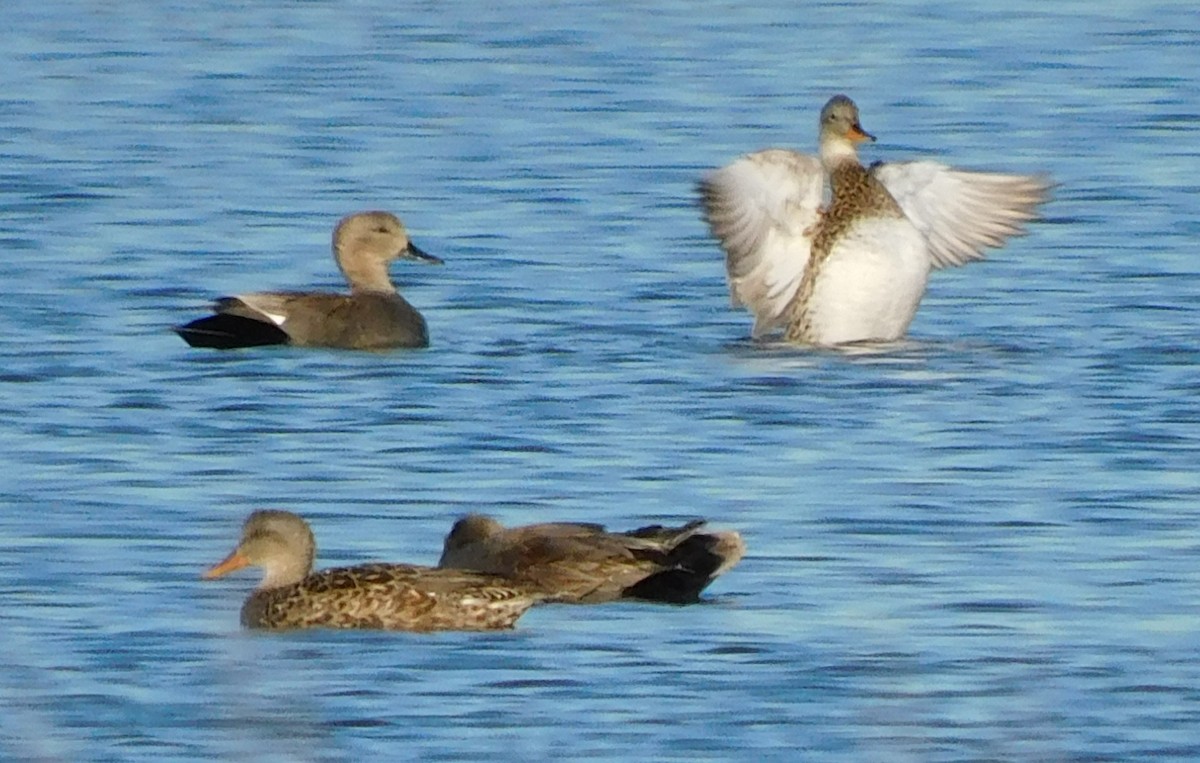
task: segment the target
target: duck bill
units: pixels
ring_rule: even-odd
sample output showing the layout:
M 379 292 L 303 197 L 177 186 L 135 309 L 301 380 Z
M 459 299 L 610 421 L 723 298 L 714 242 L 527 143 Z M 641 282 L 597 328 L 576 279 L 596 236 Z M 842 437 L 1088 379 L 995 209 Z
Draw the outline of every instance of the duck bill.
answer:
M 202 574 L 202 579 L 213 579 L 221 577 L 231 572 L 250 566 L 250 560 L 236 549 L 225 559 Z
M 434 264 L 443 264 L 443 260 L 422 250 L 414 244 L 410 242 L 402 254 L 406 258 L 418 260 Z
M 875 136 L 863 130 L 860 124 L 855 123 L 850 128 L 847 134 L 849 139 L 854 143 L 873 142 L 876 140 Z

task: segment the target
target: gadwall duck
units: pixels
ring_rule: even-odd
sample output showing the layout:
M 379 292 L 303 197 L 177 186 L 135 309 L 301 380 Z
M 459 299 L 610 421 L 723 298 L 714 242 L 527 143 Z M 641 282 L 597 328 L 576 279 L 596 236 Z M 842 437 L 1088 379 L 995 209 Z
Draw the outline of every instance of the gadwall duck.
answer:
M 290 291 L 246 293 L 218 299 L 213 306 L 214 314 L 174 328 L 191 346 L 225 349 L 279 344 L 370 350 L 428 346 L 428 332 L 423 316 L 398 293 L 388 274 L 388 263 L 401 258 L 436 263 L 443 262 L 412 244 L 401 221 L 389 212 L 374 211 L 354 214 L 341 219 L 333 234 L 333 256 L 350 286 L 350 294 Z
M 253 512 L 245 522 L 239 544 L 229 556 L 202 575 L 208 580 L 251 565 L 264 569 L 263 579 L 241 607 L 241 625 L 250 628 L 281 629 L 308 628 L 366 628 L 413 631 L 509 629 L 535 602 L 548 598 L 536 590 L 495 576 L 460 570 L 440 569 L 402 564 L 374 563 L 312 572 L 316 542 L 307 521 L 289 511 L 263 510 Z
M 703 589 L 740 560 L 746 548 L 738 532 L 702 532 L 704 522 L 698 521 L 674 528 L 655 525 L 624 533 L 607 532 L 602 525 L 578 523 L 543 523 L 507 529 L 490 516 L 473 514 L 457 521 L 445 540 L 439 567 L 469 569 L 499 575 L 539 587 L 560 602 L 593 603 L 630 598 L 672 603 L 694 603 Z
M 933 161 L 878 163 L 867 169 L 859 161 L 855 145 L 876 139 L 861 128 L 857 106 L 841 94 L 828 101 L 820 115 L 819 157 L 774 148 L 744 155 L 701 181 L 699 188 L 705 219 L 724 250 L 733 306 L 744 306 L 755 316 L 754 337 L 782 327 L 786 341 L 827 347 L 851 342 L 896 340 L 905 334 L 923 295 L 930 270 L 982 259 L 984 248 L 1002 246 L 1009 237 L 1024 233 L 1023 224 L 1036 218 L 1038 206 L 1047 199 L 1051 183 L 1039 176 L 964 171 Z M 826 182 L 832 191 L 828 206 L 822 207 Z

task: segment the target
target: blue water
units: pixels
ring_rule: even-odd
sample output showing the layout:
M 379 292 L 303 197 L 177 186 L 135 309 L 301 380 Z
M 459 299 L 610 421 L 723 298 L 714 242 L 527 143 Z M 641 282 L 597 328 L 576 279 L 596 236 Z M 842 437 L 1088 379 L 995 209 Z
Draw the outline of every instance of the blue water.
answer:
M 11 760 L 621 760 L 1155 761 L 1200 759 L 1200 432 L 1200 263 L 1200 17 L 1188 3 L 1011 2 L 985 13 L 962 3 L 434 3 L 34 2 L 6 1 L 0 101 L 0 245 L 6 328 L 0 335 L 0 582 L 5 660 L 0 669 L 0 758 Z M 833 92 L 850 93 L 878 140 L 866 159 L 930 157 L 977 168 L 1050 173 L 1059 184 L 1042 224 L 983 263 L 936 274 L 908 341 L 879 354 L 812 353 L 749 342 L 750 316 L 729 308 L 720 253 L 700 222 L 692 186 L 704 170 L 769 144 L 813 148 L 816 111 Z M 251 577 L 201 583 L 198 573 L 230 551 L 244 515 L 256 507 L 288 507 L 313 521 L 323 565 L 385 560 L 433 563 L 452 520 L 474 509 L 511 521 L 599 520 L 617 528 L 701 516 L 744 533 L 750 553 L 697 607 L 541 607 L 504 634 L 242 633 L 236 616 Z M 262 349 L 227 354 L 189 349 L 167 327 L 202 314 L 210 297 L 245 289 L 339 286 L 327 239 L 341 214 L 367 208 L 393 209 L 444 267 L 396 266 L 397 280 L 431 325 L 430 350 L 381 354 Z

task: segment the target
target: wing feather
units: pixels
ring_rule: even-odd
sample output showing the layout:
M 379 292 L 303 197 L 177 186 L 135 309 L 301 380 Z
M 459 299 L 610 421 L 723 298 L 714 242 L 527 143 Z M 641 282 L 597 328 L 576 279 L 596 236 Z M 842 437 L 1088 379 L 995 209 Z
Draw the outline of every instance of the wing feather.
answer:
M 289 318 L 294 315 L 297 305 L 301 306 L 304 313 L 311 316 L 330 315 L 354 302 L 350 295 L 321 292 L 278 291 L 245 293 L 219 299 L 214 306 L 217 311 L 268 322 L 282 328 Z
M 241 294 L 230 297 L 222 297 L 215 303 L 214 308 L 217 312 L 245 317 L 270 323 L 276 326 L 282 326 L 287 319 L 289 302 L 297 296 L 293 293 L 281 292 L 259 292 Z
M 1009 237 L 1025 234 L 1024 224 L 1038 217 L 1037 208 L 1047 200 L 1052 185 L 1045 176 L 980 172 L 956 169 L 934 161 L 878 163 L 871 168 L 872 174 L 885 186 L 907 216 L 927 240 L 929 253 L 935 267 L 959 266 L 984 257 L 984 249 L 1001 247 Z
M 705 220 L 725 251 L 727 276 L 733 305 L 746 307 L 755 317 L 753 335 L 757 337 L 786 323 L 786 311 L 801 282 L 811 252 L 811 230 L 818 220 L 824 192 L 824 172 L 817 157 L 781 149 L 769 149 L 742 156 L 730 164 L 713 172 L 700 182 L 699 189 Z

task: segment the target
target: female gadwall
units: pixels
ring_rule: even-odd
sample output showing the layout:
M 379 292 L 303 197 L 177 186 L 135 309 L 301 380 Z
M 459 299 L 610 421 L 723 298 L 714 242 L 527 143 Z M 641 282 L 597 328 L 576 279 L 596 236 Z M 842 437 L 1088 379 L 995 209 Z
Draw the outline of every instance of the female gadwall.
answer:
M 984 247 L 1000 247 L 1008 237 L 1023 233 L 1022 224 L 1036 217 L 1036 208 L 1046 200 L 1050 185 L 1044 177 L 964 171 L 931 161 L 876 164 L 867 170 L 858 160 L 856 144 L 875 139 L 861 128 L 857 106 L 847 96 L 837 95 L 826 104 L 820 115 L 820 158 L 788 150 L 770 149 L 748 154 L 707 176 L 699 185 L 706 220 L 725 251 L 727 275 L 734 306 L 745 306 L 755 315 L 754 337 L 782 327 L 786 341 L 815 345 L 831 345 L 870 340 L 896 340 L 905 334 L 924 292 L 930 270 L 982 259 Z M 831 202 L 822 209 L 825 181 L 831 187 Z
M 420 313 L 398 294 L 388 275 L 388 264 L 395 259 L 412 259 L 441 264 L 441 260 L 424 252 L 410 242 L 405 227 L 394 214 L 376 211 L 353 214 L 342 219 L 333 233 L 333 256 L 351 288 L 350 294 L 287 291 L 247 293 L 218 299 L 213 305 L 214 314 L 174 328 L 191 346 L 223 349 L 280 344 L 357 349 L 379 349 L 428 346 L 427 326 Z
M 376 563 L 312 572 L 316 544 L 311 529 L 301 517 L 286 511 L 262 510 L 253 512 L 245 522 L 239 544 L 227 558 L 203 574 L 208 580 L 248 566 L 259 566 L 265 571 L 261 583 L 249 596 L 241 609 L 241 623 L 248 628 L 369 628 L 412 631 L 458 630 L 494 630 L 511 628 L 518 618 L 545 595 L 496 576 L 458 570 L 445 570 L 410 565 Z
M 746 548 L 738 532 L 700 532 L 704 522 L 696 521 L 677 528 L 651 526 L 624 533 L 610 533 L 597 524 L 554 523 L 538 524 L 506 529 L 492 517 L 471 514 L 457 521 L 446 538 L 439 567 L 468 569 L 500 575 L 539 587 L 559 601 L 575 603 L 597 603 L 626 597 L 673 603 L 695 602 L 702 590 L 741 559 Z

